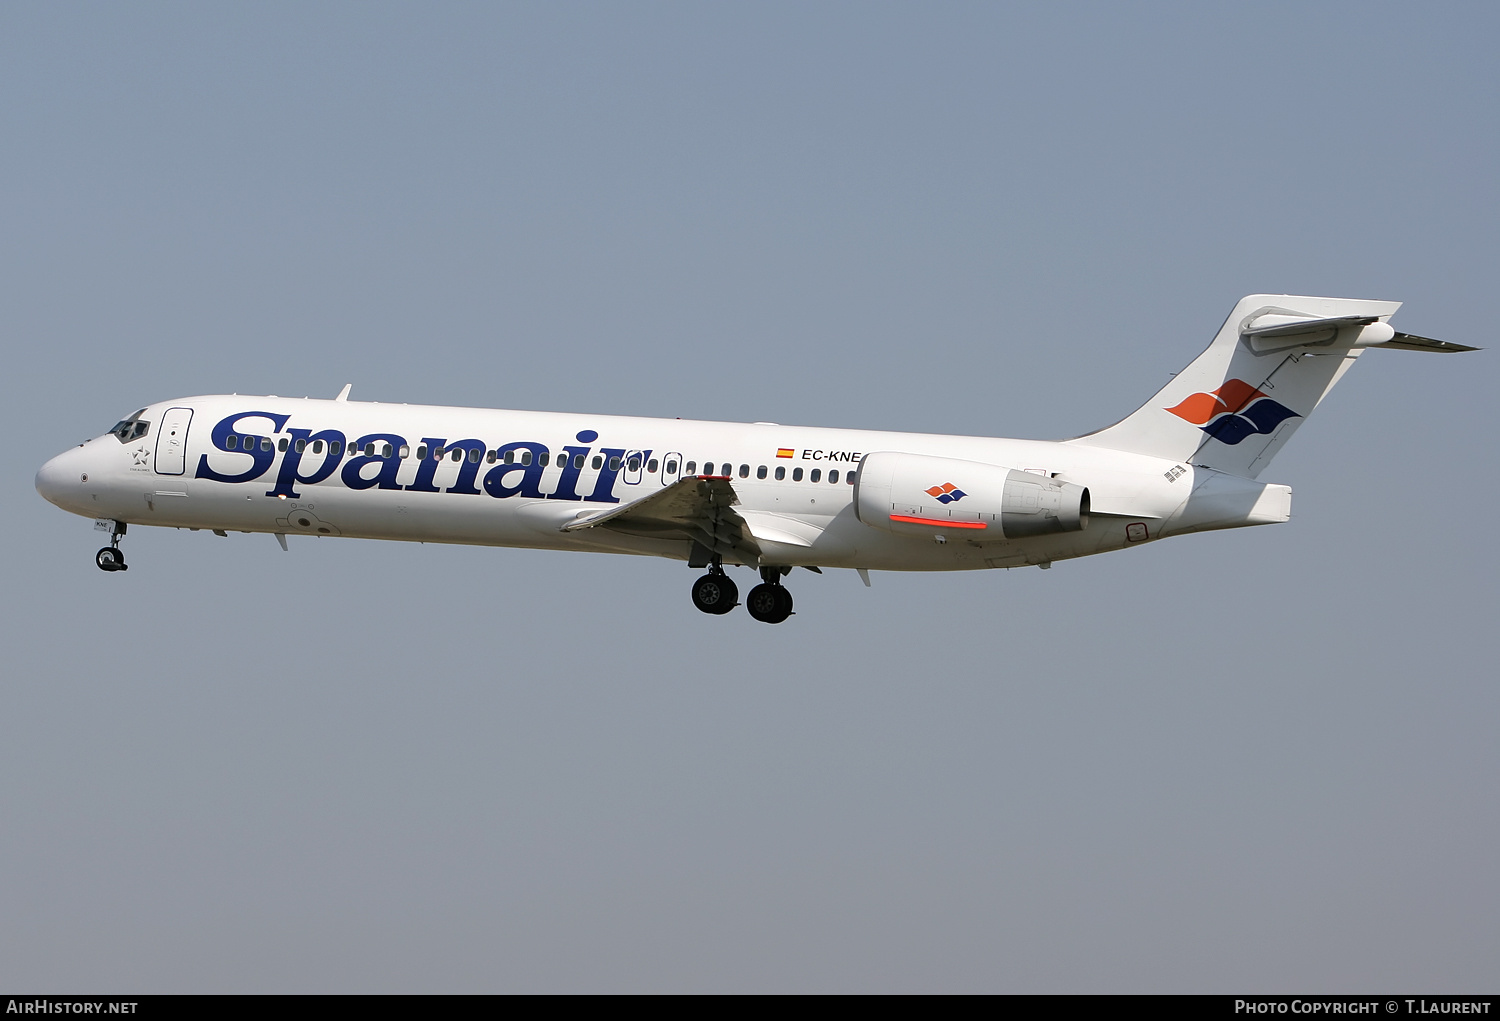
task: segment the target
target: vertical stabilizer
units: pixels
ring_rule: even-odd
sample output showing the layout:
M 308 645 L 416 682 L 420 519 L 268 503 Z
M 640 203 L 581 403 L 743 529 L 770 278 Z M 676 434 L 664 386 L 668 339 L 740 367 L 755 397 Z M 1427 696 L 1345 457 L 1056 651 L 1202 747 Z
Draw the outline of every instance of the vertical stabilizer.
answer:
M 1390 341 L 1395 334 L 1385 321 L 1401 306 L 1399 302 L 1286 295 L 1257 294 L 1241 298 L 1207 350 L 1133 414 L 1115 425 L 1069 442 L 1147 454 L 1254 478 L 1351 366 L 1365 347 Z

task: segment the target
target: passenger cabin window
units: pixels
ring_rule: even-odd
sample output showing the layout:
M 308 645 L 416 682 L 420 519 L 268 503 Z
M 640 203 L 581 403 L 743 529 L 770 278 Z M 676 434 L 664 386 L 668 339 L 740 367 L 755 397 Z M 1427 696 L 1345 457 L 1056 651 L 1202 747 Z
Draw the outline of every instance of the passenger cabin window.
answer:
M 671 475 L 676 474 L 678 467 L 677 461 L 673 460 L 666 461 L 665 469 L 667 474 Z
M 803 477 L 803 469 L 800 467 L 795 467 L 792 474 L 793 481 L 801 481 Z
M 287 451 L 289 446 L 289 439 L 283 436 L 278 443 L 278 450 L 283 453 Z
M 750 467 L 748 464 L 742 464 L 739 469 L 739 478 L 748 478 Z
M 429 449 L 425 444 L 417 446 L 417 458 L 420 460 L 427 460 Z
M 497 457 L 496 451 L 492 450 L 488 450 L 486 457 L 486 463 L 494 464 Z
M 305 439 L 299 438 L 295 442 L 294 448 L 296 453 L 302 453 L 306 450 L 307 443 Z
M 631 458 L 627 464 L 627 470 L 631 472 L 638 472 L 641 468 L 641 462 L 639 458 Z
M 339 441 L 330 441 L 330 453 L 336 456 L 341 455 L 342 449 L 342 443 Z
M 402 459 L 407 459 L 410 455 L 410 447 L 406 444 L 402 444 L 399 449 L 399 457 Z
M 853 485 L 856 480 L 856 473 L 853 469 L 846 473 L 846 484 Z
M 585 459 L 585 455 L 581 454 L 576 454 L 573 459 L 573 468 L 576 470 L 580 470 L 584 467 Z
M 685 467 L 685 474 L 690 475 L 696 475 L 696 462 L 692 461 L 687 461 Z
M 777 466 L 775 470 L 775 479 L 779 481 L 784 480 L 786 475 L 786 470 L 784 466 Z
M 538 461 L 539 465 L 545 467 L 549 465 L 549 454 L 544 452 L 538 455 Z
M 592 459 L 592 468 L 597 471 L 603 467 L 603 457 L 599 455 L 595 455 Z
M 653 458 L 647 462 L 647 472 L 653 474 L 657 473 L 659 461 Z
M 837 483 L 839 480 L 839 470 L 835 469 L 829 471 L 828 480 L 831 483 Z
M 227 450 L 235 450 L 238 446 L 238 436 L 232 434 L 226 438 L 226 442 L 225 445 Z
M 520 457 L 520 463 L 525 466 L 529 466 L 532 462 L 533 457 L 531 450 L 522 450 Z
M 609 469 L 612 471 L 619 471 L 621 464 L 621 458 L 617 456 L 611 456 L 609 463 Z
M 386 442 L 382 447 L 382 452 L 381 457 L 388 458 L 392 457 L 393 451 L 392 445 Z
M 314 440 L 312 444 L 312 452 L 315 454 L 322 454 L 324 449 L 324 441 L 320 440 Z
M 476 464 L 480 462 L 481 451 L 477 448 L 470 448 L 468 455 L 468 460 L 472 463 Z
M 815 468 L 810 471 L 809 480 L 814 483 L 821 481 L 821 469 Z
M 762 465 L 757 467 L 756 478 L 762 480 L 767 478 L 768 471 L 767 466 Z
M 268 437 L 262 437 L 260 441 L 260 449 L 263 451 L 270 451 L 272 448 L 272 440 Z

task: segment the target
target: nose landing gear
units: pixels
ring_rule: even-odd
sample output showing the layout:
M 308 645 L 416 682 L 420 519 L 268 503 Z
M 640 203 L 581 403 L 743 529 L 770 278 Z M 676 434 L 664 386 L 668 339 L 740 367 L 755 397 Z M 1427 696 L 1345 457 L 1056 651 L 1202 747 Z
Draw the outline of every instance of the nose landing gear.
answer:
M 111 572 L 128 570 L 123 553 L 119 548 L 119 543 L 122 536 L 126 534 L 126 522 L 114 522 L 111 538 L 111 545 L 100 549 L 96 555 L 96 564 L 102 570 Z

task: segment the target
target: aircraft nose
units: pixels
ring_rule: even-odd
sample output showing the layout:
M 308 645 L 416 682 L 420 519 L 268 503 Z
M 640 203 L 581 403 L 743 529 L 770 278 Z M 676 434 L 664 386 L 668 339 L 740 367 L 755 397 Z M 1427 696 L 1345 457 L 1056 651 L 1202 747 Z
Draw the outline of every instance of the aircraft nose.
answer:
M 64 509 L 73 510 L 75 505 L 81 503 L 82 489 L 87 480 L 82 447 L 77 447 L 50 459 L 38 471 L 35 478 L 35 487 L 43 498 Z

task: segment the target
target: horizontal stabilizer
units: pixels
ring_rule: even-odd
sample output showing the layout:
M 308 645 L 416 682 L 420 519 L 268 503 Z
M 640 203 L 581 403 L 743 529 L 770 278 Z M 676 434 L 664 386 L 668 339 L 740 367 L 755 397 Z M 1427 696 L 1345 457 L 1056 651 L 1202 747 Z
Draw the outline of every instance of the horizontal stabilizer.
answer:
M 1481 348 L 1468 346 L 1397 332 L 1390 341 L 1370 346 L 1378 348 L 1418 351 L 1452 353 L 1482 350 Z
M 1325 318 L 1306 318 L 1286 315 L 1266 314 L 1255 318 L 1240 331 L 1245 337 L 1276 338 L 1318 334 L 1343 327 L 1364 326 L 1377 322 L 1377 317 L 1353 315 Z

